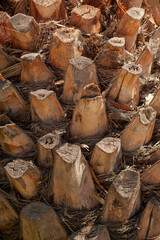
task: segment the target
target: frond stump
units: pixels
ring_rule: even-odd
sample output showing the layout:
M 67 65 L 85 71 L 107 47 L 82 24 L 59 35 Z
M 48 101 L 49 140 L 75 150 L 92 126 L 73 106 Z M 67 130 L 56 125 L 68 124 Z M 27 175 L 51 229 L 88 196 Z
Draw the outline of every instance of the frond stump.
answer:
M 127 12 L 127 14 L 123 15 L 116 31 L 118 37 L 124 37 L 125 39 L 125 46 L 126 50 L 130 52 L 134 47 L 136 40 L 138 32 L 139 26 L 140 28 L 141 21 L 144 15 L 144 9 L 142 8 L 131 7 Z
M 88 164 L 83 155 L 79 146 L 67 143 L 66 143 L 54 151 L 54 162 L 52 176 L 52 180 L 51 185 L 53 186 L 53 190 L 54 202 L 61 205 L 75 209 L 80 209 L 78 210 L 86 209 L 90 209 L 96 206 L 98 203 L 95 196 L 96 194 L 94 185 L 88 166 Z
M 149 8 L 151 12 L 155 22 L 157 25 L 158 27 L 160 24 L 160 8 L 159 1 L 157 0 L 151 0 L 153 1 L 148 0 L 144 0 L 145 3 L 148 8 L 149 6 Z
M 6 116 L 4 115 L 0 115 L 0 143 L 1 149 L 5 152 L 10 155 L 16 156 L 17 155 L 24 155 L 28 153 L 32 152 L 35 150 L 35 146 L 31 138 L 24 132 L 14 123 Z
M 0 44 L 4 45 L 5 46 L 7 44 L 12 42 L 11 35 L 9 27 L 9 21 L 10 17 L 6 12 L 0 11 Z
M 82 6 L 74 8 L 71 13 L 71 24 L 79 28 L 86 33 L 91 34 L 95 33 L 99 33 L 101 29 L 100 16 L 101 18 L 101 12 L 99 8 L 94 8 L 93 6 L 87 5 L 82 5 Z
M 82 56 L 79 56 L 70 60 L 68 65 L 65 77 L 62 99 L 65 101 L 73 102 L 71 101 L 77 102 L 80 98 L 82 89 L 88 84 L 93 83 L 98 85 L 98 81 L 96 67 L 93 61 L 93 60 L 90 59 Z
M 39 240 L 44 240 L 48 239 L 59 240 L 67 240 L 67 235 L 65 230 L 59 218 L 54 210 L 51 206 L 49 206 L 42 202 L 33 202 L 23 208 L 20 214 L 20 218 L 21 226 L 22 236 L 24 240 L 32 240 L 30 239 Z
M 108 121 L 106 111 L 105 102 L 103 98 L 100 93 L 100 90 L 97 85 L 93 84 L 88 84 L 90 85 L 86 85 L 82 91 L 81 97 L 79 101 L 75 107 L 72 118 L 72 120 L 70 128 L 70 135 L 73 137 L 90 137 L 103 136 L 108 129 Z
M 53 33 L 51 43 L 50 50 L 50 54 L 49 58 L 50 64 L 54 67 L 58 68 L 62 70 L 66 70 L 67 68 L 69 59 L 76 58 L 74 57 L 80 56 L 84 54 L 84 44 L 82 36 L 80 30 L 72 28 L 65 27 L 65 28 L 58 29 Z
M 92 154 L 90 164 L 95 172 L 99 174 L 106 174 L 108 175 L 114 171 L 120 164 L 122 154 L 121 151 L 121 143 L 120 139 L 111 137 L 106 137 L 96 144 Z
M 108 92 L 107 97 L 110 99 L 125 105 L 133 107 L 137 106 L 139 103 L 139 78 L 142 71 L 141 67 L 142 66 L 129 63 L 123 66 L 118 76 L 114 81 L 111 87 Z
M 38 187 L 40 183 L 41 174 L 38 168 L 30 161 L 26 161 L 21 159 L 18 159 L 8 163 L 4 168 L 5 168 L 5 171 L 10 183 L 12 188 L 13 188 L 25 198 L 28 199 L 33 197 L 37 194 L 38 190 Z
M 121 173 L 117 176 L 115 180 L 112 184 L 110 188 L 107 196 L 105 202 L 102 212 L 101 222 L 121 223 L 126 221 L 135 214 L 138 209 L 139 209 L 141 204 L 140 189 L 140 173 L 130 169 L 126 169 L 126 170 L 121 171 Z
M 12 65 L 13 62 L 8 54 L 3 51 L 3 49 L 0 49 L 0 71 L 1 71 L 8 67 Z
M 32 120 L 35 122 L 41 122 L 41 121 L 48 124 L 57 123 L 64 120 L 64 112 L 58 100 L 54 91 L 49 91 L 45 89 L 39 89 L 39 90 L 32 92 L 30 92 L 30 96 L 31 110 Z
M 145 144 L 146 144 L 151 140 L 154 127 L 156 118 L 156 111 L 151 107 L 140 108 L 137 114 L 130 124 L 125 128 L 121 135 L 121 139 L 122 149 L 124 151 L 133 151 L 137 150 L 142 146 Z
M 64 0 L 48 0 L 50 1 L 42 0 L 44 1 L 38 0 L 30 0 L 30 15 L 32 16 L 38 21 L 57 20 L 55 21 L 62 19 L 66 19 L 68 18 L 66 9 L 64 4 Z
M 40 32 L 40 27 L 33 17 L 25 15 L 21 13 L 18 13 L 9 19 L 9 23 L 11 35 L 13 46 L 14 48 L 26 50 L 32 50 L 34 42 L 34 36 L 38 36 Z
M 53 154 L 54 149 L 60 145 L 61 143 L 60 135 L 51 133 L 45 135 L 38 140 L 38 154 L 37 163 L 39 166 L 49 168 L 53 166 L 54 155 Z
M 26 54 L 21 57 L 22 66 L 21 77 L 21 82 L 24 83 L 40 83 L 38 82 L 45 83 L 50 83 L 53 81 L 54 77 L 53 75 L 46 66 L 42 60 L 42 59 L 39 53 L 28 53 L 30 54 Z
M 145 208 L 141 217 L 140 222 L 139 229 L 136 238 L 136 240 L 149 239 L 157 239 L 157 238 L 160 234 L 160 223 L 159 225 L 160 219 L 160 203 L 156 198 L 152 197 L 148 202 Z

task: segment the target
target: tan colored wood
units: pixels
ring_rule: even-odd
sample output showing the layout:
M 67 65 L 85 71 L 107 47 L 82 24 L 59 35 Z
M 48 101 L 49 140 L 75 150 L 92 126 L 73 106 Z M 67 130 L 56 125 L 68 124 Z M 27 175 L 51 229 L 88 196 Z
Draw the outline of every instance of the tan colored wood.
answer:
M 112 68 L 116 68 L 123 65 L 123 64 L 125 60 L 125 39 L 123 38 L 115 37 L 110 39 L 109 39 L 105 45 L 104 46 L 101 53 L 97 59 L 96 62 L 96 64 L 101 66 L 104 67 Z
M 0 143 L 1 149 L 7 153 L 15 156 L 18 155 L 25 155 L 30 152 L 34 151 L 35 147 L 35 146 L 31 138 L 14 123 L 6 116 L 4 115 L 0 115 Z
M 86 33 L 91 34 L 95 33 L 99 33 L 101 29 L 100 16 L 101 18 L 101 12 L 99 8 L 94 8 L 93 6 L 87 5 L 82 5 L 79 7 L 77 7 L 72 10 L 71 15 L 71 24 L 79 28 Z
M 22 210 L 20 214 L 21 227 L 23 240 L 32 240 L 30 239 L 39 240 L 67 240 L 67 234 L 58 216 L 52 207 L 41 202 L 33 202 L 28 205 L 25 206 Z
M 88 240 L 86 239 L 95 240 L 109 240 L 111 239 L 108 231 L 107 227 L 103 225 L 89 225 L 85 227 L 77 234 L 78 235 L 72 237 L 71 235 L 71 239 L 78 240 Z
M 149 76 L 151 72 L 152 67 L 154 59 L 155 56 L 158 50 L 159 46 L 159 41 L 156 40 L 158 39 L 150 39 L 149 43 L 148 44 L 144 49 L 140 55 L 136 62 L 136 64 L 140 64 L 142 67 L 142 76 L 145 77 L 149 77 Z
M 160 89 L 158 89 L 154 97 L 150 103 L 149 106 L 150 106 L 157 112 L 157 116 L 159 116 L 160 114 Z
M 91 84 L 87 85 L 86 85 L 82 91 L 82 95 L 79 101 L 75 107 L 72 118 L 72 120 L 70 128 L 70 133 L 72 137 L 88 137 L 103 136 L 106 132 L 108 129 L 108 121 L 106 111 L 105 102 L 100 93 L 100 91 L 96 84 Z
M 81 56 L 84 52 L 84 44 L 82 36 L 80 30 L 72 28 L 64 27 L 66 28 L 62 27 L 64 28 L 58 29 L 53 33 L 51 43 L 50 50 L 50 54 L 49 58 L 50 64 L 54 67 L 62 69 L 62 70 L 66 70 L 67 68 L 69 59 L 76 58 L 74 57 Z M 62 60 L 63 58 L 63 62 Z
M 52 176 L 51 180 L 52 180 L 53 191 L 54 201 L 56 203 L 68 207 L 81 210 L 84 209 L 90 209 L 94 207 L 98 204 L 97 200 L 95 196 L 96 195 L 95 188 L 88 166 L 88 164 L 83 155 L 79 146 L 67 143 L 58 148 L 58 149 L 54 151 L 54 162 Z
M 13 61 L 12 61 L 10 56 L 6 53 L 5 53 L 3 49 L 0 49 L 0 71 L 1 71 L 10 66 L 13 64 Z
M 160 203 L 156 198 L 152 197 L 151 200 L 149 200 L 144 210 L 140 220 L 140 224 L 139 226 L 137 235 L 135 239 L 137 240 L 148 239 L 159 239 L 160 231 L 160 226 L 159 228 L 160 222 Z
M 159 0 L 155 0 L 149 1 L 151 0 L 144 0 L 144 4 L 145 3 L 148 8 L 149 6 L 149 8 L 151 12 L 155 22 L 157 25 L 158 27 L 160 24 L 160 7 Z
M 40 27 L 33 17 L 25 15 L 21 13 L 18 13 L 9 19 L 9 24 L 12 40 L 14 49 L 15 48 L 26 50 L 31 50 L 33 49 L 34 39 L 35 35 L 37 37 L 40 33 Z
M 27 199 L 31 198 L 36 195 L 38 191 L 38 187 L 40 183 L 41 174 L 39 169 L 30 161 L 26 161 L 21 159 L 18 159 L 8 163 L 4 168 L 5 168 L 6 174 L 10 183 L 12 188 L 14 188 L 17 192 L 21 194 L 21 196 Z
M 11 37 L 10 31 L 9 28 L 9 23 L 8 21 L 10 17 L 6 12 L 0 11 L 0 44 L 4 45 L 5 46 L 7 44 L 12 42 Z
M 0 191 L 0 214 L 1 212 L 0 217 L 0 230 L 4 230 L 9 229 L 18 223 L 19 219 L 18 215 L 14 209 L 12 207 L 6 198 L 4 194 Z
M 140 207 L 141 203 L 140 192 L 140 176 L 139 172 L 136 171 L 131 169 L 127 169 L 122 171 L 121 172 L 115 179 L 110 188 L 103 207 L 101 220 L 103 221 L 101 222 L 110 222 L 114 223 L 119 222 L 124 222 L 126 221 L 135 214 Z
M 69 62 L 66 73 L 65 78 L 63 89 L 63 93 L 62 98 L 64 101 L 72 101 L 76 102 L 80 99 L 81 95 L 81 92 L 85 85 L 92 83 L 94 83 L 98 85 L 98 80 L 97 76 L 96 67 L 93 61 L 93 60 L 90 59 L 82 56 L 79 56 L 70 60 L 69 61 Z
M 39 90 L 32 92 L 30 92 L 30 97 L 31 109 L 32 119 L 34 122 L 38 122 L 41 121 L 49 124 L 53 124 L 55 122 L 59 122 L 63 120 L 64 120 L 64 112 L 58 100 L 54 91 L 49 91 L 45 89 L 39 89 Z
M 26 105 L 24 99 L 22 97 L 11 82 L 7 80 L 6 81 L 0 82 L 0 109 L 1 113 L 8 113 L 13 114 L 22 109 L 25 108 Z
M 120 164 L 121 159 L 122 155 L 121 150 L 121 143 L 120 139 L 111 137 L 106 137 L 96 144 L 92 154 L 90 164 L 95 172 L 99 174 L 106 174 L 108 175 L 114 171 Z
M 133 7 L 138 7 L 139 9 L 142 5 L 142 0 L 122 0 L 121 2 L 124 8 L 127 10 Z
M 129 63 L 123 66 L 118 76 L 114 81 L 111 87 L 108 92 L 107 97 L 112 100 L 116 101 L 120 103 L 128 106 L 133 107 L 137 106 L 139 103 L 139 78 L 142 71 L 141 67 L 142 66 Z
M 140 8 L 132 7 L 127 12 L 127 14 L 123 15 L 116 31 L 118 37 L 124 37 L 125 39 L 125 46 L 126 50 L 130 52 L 133 48 L 134 48 L 138 32 L 139 26 L 140 28 L 141 21 L 144 15 L 144 9 Z
M 33 16 L 36 20 L 40 21 L 55 20 L 66 19 L 68 18 L 66 9 L 64 4 L 64 0 L 30 0 L 30 15 Z
M 137 114 L 130 124 L 125 128 L 121 135 L 121 139 L 122 149 L 124 151 L 134 151 L 138 149 L 145 144 L 146 144 L 151 140 L 154 127 L 156 118 L 156 111 L 151 107 L 143 107 L 145 108 L 140 108 Z
M 37 82 L 35 83 L 41 82 L 45 83 L 43 82 L 49 83 L 53 82 L 54 77 L 53 75 L 46 66 L 41 57 L 39 53 L 28 53 L 30 54 L 26 54 L 21 57 L 22 65 L 21 78 L 21 82 L 24 83 L 30 83 Z
M 160 173 L 159 175 L 160 169 L 160 160 L 158 161 L 150 167 L 144 171 L 144 172 L 141 177 L 141 181 L 144 183 L 156 185 L 156 184 L 160 184 Z
M 51 133 L 45 135 L 38 140 L 38 154 L 37 163 L 39 166 L 49 168 L 53 166 L 53 162 L 54 158 L 53 153 L 54 149 L 60 145 L 61 143 L 60 135 Z

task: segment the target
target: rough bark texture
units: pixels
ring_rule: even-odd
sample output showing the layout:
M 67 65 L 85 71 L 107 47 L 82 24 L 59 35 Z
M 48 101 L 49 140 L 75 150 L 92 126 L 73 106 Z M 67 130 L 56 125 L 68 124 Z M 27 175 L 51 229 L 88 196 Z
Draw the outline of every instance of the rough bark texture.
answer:
M 84 49 L 83 45 L 84 45 L 82 36 L 80 30 L 72 28 L 65 27 L 65 28 L 58 29 L 53 33 L 52 38 L 50 49 L 50 55 L 49 59 L 50 63 L 53 67 L 59 68 L 63 70 L 66 70 L 67 68 L 69 59 L 76 58 L 74 57 L 80 56 L 84 53 Z M 63 58 L 63 62 L 62 60 Z
M 3 151 L 4 151 L 8 154 L 16 156 L 17 155 L 24 155 L 35 150 L 35 146 L 31 138 L 18 127 L 15 123 L 11 122 L 9 118 L 7 116 L 1 115 L 0 116 L 0 145 Z
M 66 19 L 68 18 L 67 15 L 66 9 L 64 4 L 64 0 L 52 0 L 48 1 L 44 0 L 45 1 L 35 0 L 30 0 L 30 15 L 34 17 L 36 20 L 40 21 L 55 20 Z
M 0 44 L 5 45 L 8 43 L 11 43 L 12 39 L 11 41 L 11 36 L 9 28 L 9 23 L 8 21 L 10 17 L 6 12 L 0 11 Z
M 159 46 L 159 41 L 156 40 L 158 39 L 150 39 L 149 43 L 148 44 L 144 49 L 139 57 L 136 62 L 136 64 L 140 64 L 142 67 L 142 76 L 145 77 L 149 77 L 149 76 L 151 72 L 152 66 L 154 59 L 155 56 L 158 50 Z
M 121 151 L 121 143 L 120 139 L 111 137 L 106 137 L 96 144 L 92 154 L 90 163 L 94 171 L 99 174 L 106 174 L 108 175 L 118 167 L 120 163 L 122 154 Z
M 52 82 L 54 78 L 53 74 L 52 74 L 43 62 L 41 57 L 39 53 L 28 53 L 30 54 L 26 54 L 21 57 L 22 65 L 21 78 L 21 82 L 24 83 L 35 83 L 33 82 L 40 83 L 38 82 L 45 83 L 46 81 L 46 84 L 52 83 Z
M 25 198 L 27 199 L 31 198 L 36 195 L 38 191 L 38 187 L 40 183 L 41 174 L 39 170 L 31 161 L 27 161 L 19 159 L 18 159 L 9 163 L 5 166 L 5 170 L 8 178 L 12 187 L 18 192 Z
M 99 92 L 97 93 L 98 87 L 94 84 L 88 84 L 90 85 L 86 85 L 86 86 L 82 92 L 82 94 L 81 98 L 78 103 L 75 107 L 72 118 L 72 120 L 70 128 L 70 132 L 71 136 L 76 137 L 86 137 L 103 136 L 108 129 L 108 123 L 106 111 L 105 106 L 105 102 Z
M 53 166 L 53 162 L 54 158 L 53 153 L 54 149 L 60 145 L 61 144 L 60 135 L 50 133 L 45 135 L 38 140 L 38 155 L 37 162 L 39 166 L 48 168 Z
M 105 45 L 104 46 L 101 53 L 96 61 L 96 62 L 99 66 L 111 68 L 116 68 L 123 65 L 125 58 L 125 39 L 123 38 L 116 37 L 109 39 Z
M 67 235 L 65 230 L 62 224 L 61 223 L 59 218 L 56 213 L 51 206 L 49 206 L 41 202 L 33 202 L 23 208 L 20 214 L 22 236 L 24 240 L 32 240 L 30 239 L 39 240 L 52 240 L 50 239 L 57 240 L 67 240 Z
M 140 220 L 140 223 L 138 233 L 135 239 L 137 240 L 148 239 L 159 239 L 160 231 L 159 223 L 160 221 L 160 202 L 155 198 L 151 198 L 151 200 L 149 200 L 143 212 L 142 216 Z
M 3 113 L 8 113 L 13 114 L 24 108 L 25 108 L 26 105 L 24 100 L 13 85 L 10 81 L 7 80 L 3 82 L 0 82 L 0 111 Z
M 0 190 L 0 214 L 1 212 L 0 217 L 0 230 L 4 230 L 9 229 L 18 223 L 19 219 L 18 215 L 14 209 L 12 207 L 2 192 Z
M 81 56 L 79 56 L 70 60 L 68 65 L 65 77 L 65 81 L 64 83 L 62 99 L 65 101 L 72 101 L 77 102 L 80 98 L 82 89 L 88 84 L 93 83 L 98 85 L 98 80 L 97 76 L 96 67 L 94 63 L 91 59 Z
M 119 222 L 124 222 L 128 220 L 129 218 L 133 216 L 140 207 L 141 202 L 140 193 L 140 175 L 139 173 L 135 171 L 130 169 L 126 169 L 120 173 L 112 184 L 107 195 L 103 209 L 101 218 L 102 222 L 110 222 L 114 223 Z
M 94 196 L 96 195 L 95 189 L 91 175 L 88 166 L 87 162 L 82 154 L 80 147 L 77 145 L 73 145 L 66 143 L 54 152 L 54 162 L 52 175 L 53 187 L 54 202 L 58 204 L 62 204 L 64 206 L 72 208 L 81 210 L 82 209 L 90 209 L 96 206 L 98 202 Z
M 157 116 L 159 116 L 160 114 L 160 89 L 158 89 L 154 97 L 150 103 L 149 106 L 150 106 L 157 112 Z
M 11 57 L 5 53 L 3 49 L 0 48 L 0 71 L 1 71 L 10 66 L 12 66 L 10 65 L 14 62 L 11 60 Z
M 34 37 L 36 37 L 38 36 L 40 32 L 40 28 L 38 23 L 37 23 L 33 17 L 25 15 L 21 13 L 18 13 L 9 19 L 9 25 L 12 39 L 13 47 L 16 48 L 26 50 L 32 50 L 34 42 Z
M 114 81 L 108 92 L 107 97 L 112 100 L 119 102 L 119 103 L 133 107 L 137 106 L 139 103 L 139 78 L 142 71 L 141 67 L 140 65 L 130 64 L 130 63 L 124 65 L 118 76 Z
M 145 3 L 149 8 L 151 12 L 155 22 L 157 25 L 158 27 L 160 24 L 160 5 L 158 0 L 151 0 L 153 1 L 148 0 L 144 0 Z
M 130 124 L 126 127 L 124 131 L 122 132 L 121 137 L 122 150 L 125 151 L 134 151 L 138 149 L 143 145 L 148 143 L 151 140 L 155 122 L 156 118 L 156 113 L 152 107 L 148 107 L 144 108 L 141 108 L 138 113 L 137 115 Z
M 89 5 L 82 5 L 82 6 L 74 8 L 71 13 L 71 24 L 79 28 L 86 33 L 91 34 L 95 33 L 99 33 L 101 29 L 100 19 L 101 15 L 101 13 L 100 9 L 94 7 Z
M 45 89 L 41 89 L 34 92 L 30 92 L 31 111 L 32 116 L 32 120 L 35 122 L 41 122 L 41 121 L 46 123 L 49 124 L 55 123 L 64 120 L 64 112 L 58 100 L 54 91 L 49 91 Z
M 130 8 L 127 12 L 127 14 L 123 15 L 123 16 L 120 22 L 116 31 L 118 37 L 124 37 L 125 39 L 125 47 L 127 51 L 131 51 L 134 47 L 136 40 L 138 32 L 139 26 L 140 28 L 141 21 L 144 15 L 144 9 L 140 8 L 132 7 L 134 8 Z
M 141 177 L 141 180 L 143 183 L 157 185 L 155 184 L 160 184 L 160 174 L 159 176 L 160 168 L 160 160 L 158 161 L 145 171 L 144 172 Z

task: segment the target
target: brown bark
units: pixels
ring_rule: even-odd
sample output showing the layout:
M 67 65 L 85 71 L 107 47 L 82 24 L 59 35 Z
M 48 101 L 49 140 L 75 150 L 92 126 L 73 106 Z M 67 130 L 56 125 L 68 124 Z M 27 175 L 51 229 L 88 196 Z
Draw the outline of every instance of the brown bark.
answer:
M 109 175 L 111 173 L 119 166 L 121 159 L 121 144 L 120 139 L 116 138 L 108 137 L 106 137 L 96 144 L 92 154 L 90 164 L 95 172 L 99 174 L 105 174 Z
M 151 0 L 153 1 L 149 0 L 144 0 L 145 3 L 148 8 L 149 6 L 149 8 L 151 12 L 155 22 L 157 25 L 158 27 L 160 24 L 160 5 L 158 0 Z
M 103 225 L 91 225 L 84 227 L 77 235 L 72 237 L 71 235 L 71 239 L 78 240 L 83 240 L 87 239 L 92 240 L 110 240 L 110 237 L 107 227 Z
M 141 181 L 144 183 L 156 185 L 156 184 L 160 184 L 160 173 L 159 175 L 160 169 L 160 160 L 158 161 L 145 171 L 144 172 L 141 177 Z
M 151 200 L 149 200 L 144 210 L 140 220 L 140 223 L 137 235 L 135 239 L 137 240 L 148 239 L 159 239 L 160 231 L 159 223 L 160 221 L 160 202 L 155 198 L 151 198 Z
M 102 213 L 102 219 L 101 217 L 102 222 L 110 222 L 114 223 L 119 222 L 124 222 L 128 220 L 129 218 L 133 216 L 140 207 L 141 202 L 140 193 L 140 174 L 134 170 L 129 169 L 125 169 L 127 170 L 124 170 L 117 176 L 115 180 L 112 184 L 110 188 L 107 196 L 105 202 Z
M 116 68 L 123 65 L 125 58 L 125 39 L 123 38 L 115 37 L 110 39 L 109 39 L 105 45 L 104 46 L 102 50 L 102 52 L 98 57 L 96 61 L 97 65 L 99 65 L 103 67 L 114 68 Z
M 62 19 L 66 19 L 68 18 L 66 9 L 64 4 L 64 0 L 54 0 L 46 1 L 34 0 L 30 0 L 30 15 L 34 17 L 35 19 L 39 21 L 56 20 L 56 21 Z
M 160 25 L 155 31 L 152 37 L 152 39 L 157 40 L 159 37 L 159 42 L 160 40 Z
M 31 109 L 32 119 L 34 122 L 38 122 L 41 121 L 48 124 L 51 124 L 62 121 L 64 118 L 64 112 L 58 100 L 54 91 L 49 91 L 45 89 L 39 89 L 39 90 L 32 92 L 30 92 L 30 97 Z
M 138 149 L 143 145 L 148 143 L 151 140 L 155 122 L 156 118 L 156 113 L 152 107 L 148 107 L 139 109 L 137 114 L 130 124 L 126 127 L 124 131 L 122 132 L 121 137 L 122 150 L 125 151 L 134 151 Z
M 4 194 L 0 191 L 0 214 L 1 212 L 0 217 L 0 230 L 4 230 L 9 229 L 18 223 L 19 219 L 18 215 L 14 209 L 12 207 L 6 198 Z
M 95 33 L 95 34 L 100 32 L 101 28 L 100 18 L 101 16 L 101 12 L 99 8 L 94 8 L 93 6 L 87 5 L 82 5 L 82 6 L 74 8 L 71 13 L 71 24 L 79 28 L 86 33 L 91 34 Z
M 65 28 L 58 29 L 53 33 L 51 42 L 50 53 L 50 64 L 54 67 L 59 68 L 63 70 L 66 70 L 67 68 L 69 59 L 76 58 L 74 57 L 81 56 L 84 52 L 84 50 L 83 45 L 84 45 L 82 36 L 80 30 L 72 28 L 65 27 Z M 63 62 L 62 60 L 63 58 Z
M 3 49 L 0 49 L 0 71 L 1 71 L 10 66 L 13 64 L 13 60 L 12 62 L 11 57 L 4 52 Z
M 38 140 L 38 155 L 37 162 L 39 166 L 48 168 L 53 166 L 53 162 L 54 158 L 53 153 L 54 149 L 60 145 L 61 144 L 60 135 L 50 133 L 45 135 Z
M 92 178 L 89 170 L 87 162 L 84 157 L 79 146 L 77 145 L 72 145 L 67 143 L 58 148 L 54 153 L 54 162 L 52 176 L 52 182 L 51 184 L 53 187 L 54 202 L 61 205 L 72 208 L 81 210 L 82 209 L 90 209 L 96 206 L 98 203 L 95 197 L 96 193 Z
M 81 56 L 79 56 L 70 60 L 68 65 L 65 77 L 62 99 L 65 101 L 72 101 L 76 102 L 80 99 L 82 90 L 87 84 L 94 83 L 98 85 L 98 80 L 97 76 L 96 67 L 94 63 L 91 59 Z
M 0 11 L 0 44 L 5 45 L 12 42 L 11 37 L 10 31 L 9 28 L 9 23 L 8 21 L 10 17 L 6 12 Z
M 148 44 L 144 49 L 136 62 L 136 64 L 140 64 L 142 67 L 142 76 L 144 77 L 148 77 L 150 75 L 154 58 L 158 50 L 159 46 L 159 41 L 156 40 L 158 39 L 150 39 L 149 43 Z
M 83 0 L 83 3 L 89 5 L 96 7 L 97 7 L 101 6 L 104 2 L 104 0 L 95 0 L 97 1 L 93 0 Z M 108 1 L 107 0 L 107 2 L 108 2 Z
M 142 71 L 141 67 L 140 65 L 130 64 L 130 63 L 124 65 L 117 78 L 118 79 L 115 79 L 110 89 L 109 89 L 107 97 L 112 100 L 116 101 L 122 104 L 133 107 L 137 106 L 139 103 L 139 78 Z
M 103 136 L 108 129 L 108 121 L 105 106 L 105 102 L 101 95 L 100 94 L 100 89 L 98 92 L 98 88 L 97 85 L 93 84 L 89 84 L 83 89 L 82 93 L 81 98 L 78 103 L 75 107 L 72 118 L 72 120 L 70 128 L 70 132 L 71 136 L 76 137 L 88 137 Z
M 13 85 L 10 81 L 6 80 L 7 81 L 0 82 L 0 111 L 3 113 L 9 113 L 13 114 L 22 109 L 25 108 L 26 105 L 24 100 Z
M 127 14 L 123 15 L 123 16 L 120 22 L 116 31 L 118 37 L 124 37 L 125 39 L 125 46 L 126 50 L 130 52 L 134 47 L 136 40 L 138 32 L 139 26 L 140 28 L 141 21 L 144 15 L 144 9 L 140 8 L 132 7 L 134 8 L 130 8 L 127 12 Z
M 40 54 L 36 53 L 28 53 L 30 54 L 26 54 L 21 57 L 22 65 L 21 78 L 21 82 L 24 83 L 30 83 L 37 82 L 35 83 L 42 82 L 50 83 L 53 81 L 54 77 L 53 75 L 46 66 L 43 62 L 41 57 Z
M 160 114 L 160 89 L 158 89 L 154 97 L 150 103 L 149 106 L 150 106 L 157 112 L 157 116 L 159 116 Z
M 9 19 L 9 24 L 12 40 L 14 49 L 15 48 L 26 50 L 32 50 L 34 42 L 34 37 L 39 35 L 40 31 L 40 29 L 39 25 L 35 20 L 33 17 L 25 15 L 21 13 L 18 13 Z
M 20 214 L 21 228 L 22 232 L 22 236 L 24 240 L 32 240 L 30 239 L 39 240 L 52 240 L 50 239 L 57 240 L 67 240 L 67 235 L 65 230 L 62 224 L 61 223 L 59 218 L 56 213 L 52 207 L 45 204 L 46 203 L 38 202 L 33 202 L 23 208 Z
M 24 155 L 35 150 L 35 146 L 31 138 L 18 127 L 15 123 L 11 122 L 9 118 L 7 116 L 1 115 L 0 116 L 0 143 L 2 150 L 9 154 L 16 156 L 17 155 Z
M 41 174 L 37 167 L 30 161 L 20 160 L 22 159 L 18 159 L 8 163 L 5 167 L 6 174 L 9 180 L 11 187 L 13 188 L 25 198 L 27 199 L 31 198 L 36 195 L 38 191 L 38 187 L 40 183 Z

